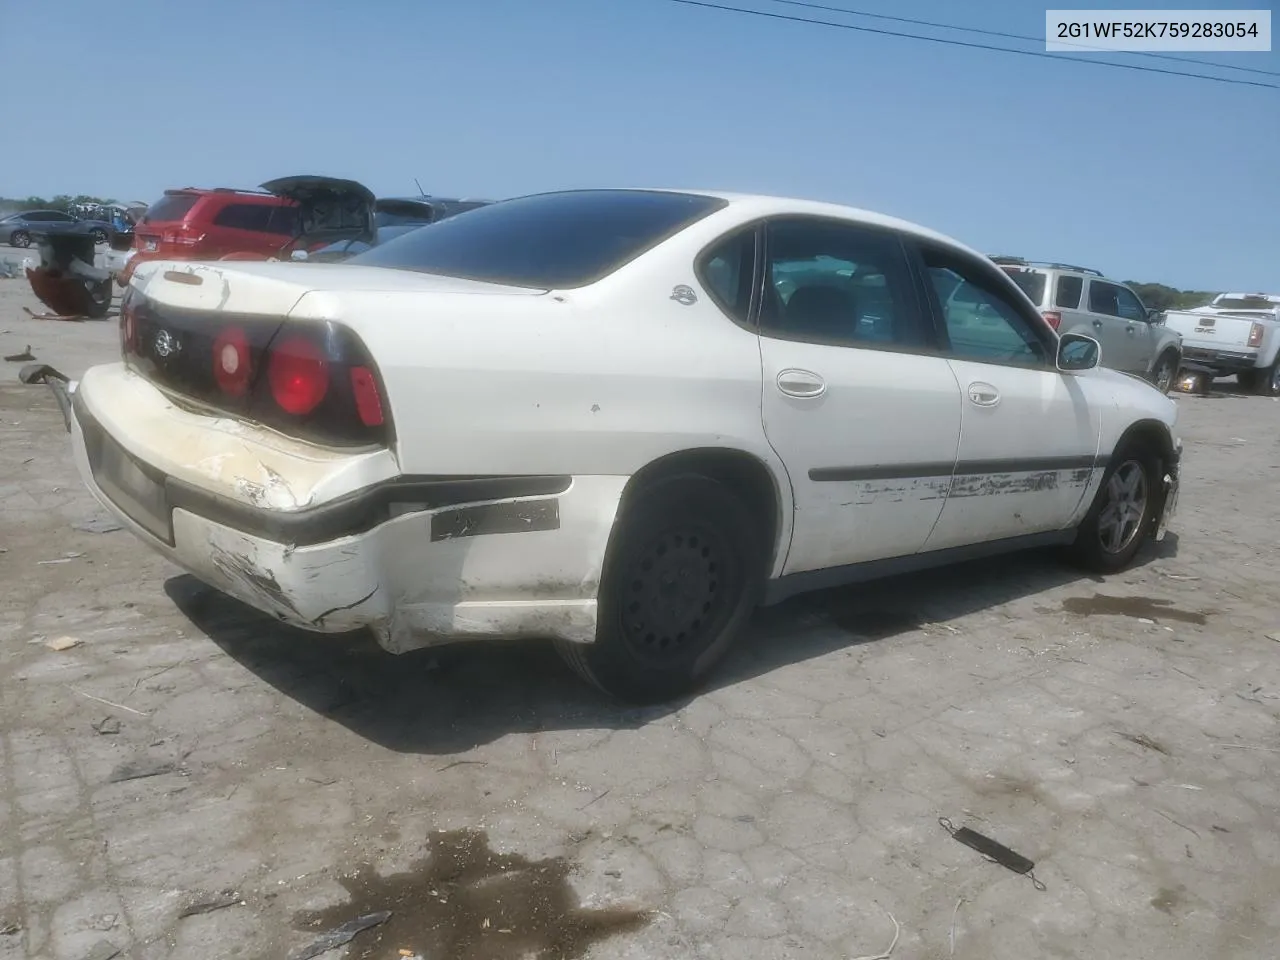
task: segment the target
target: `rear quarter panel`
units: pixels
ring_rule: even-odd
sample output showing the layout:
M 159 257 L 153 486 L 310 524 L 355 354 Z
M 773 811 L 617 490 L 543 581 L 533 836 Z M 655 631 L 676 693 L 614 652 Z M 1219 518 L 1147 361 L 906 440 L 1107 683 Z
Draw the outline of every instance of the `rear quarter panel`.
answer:
M 379 366 L 393 416 L 402 471 L 414 474 L 518 474 L 629 475 L 662 455 L 697 447 L 727 447 L 753 454 L 784 476 L 764 438 L 761 421 L 761 368 L 757 337 L 726 318 L 704 293 L 690 308 L 669 299 L 675 283 L 695 284 L 690 250 L 671 256 L 644 257 L 596 286 L 556 293 L 496 295 L 347 292 L 309 292 L 290 315 L 351 321 Z

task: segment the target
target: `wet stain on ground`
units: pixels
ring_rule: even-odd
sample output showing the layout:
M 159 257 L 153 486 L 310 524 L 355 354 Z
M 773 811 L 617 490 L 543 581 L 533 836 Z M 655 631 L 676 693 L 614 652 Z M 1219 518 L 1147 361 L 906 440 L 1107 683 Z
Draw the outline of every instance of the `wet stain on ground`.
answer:
M 483 831 L 466 830 L 437 833 L 423 862 L 407 872 L 382 878 L 370 866 L 340 880 L 350 900 L 327 910 L 295 916 L 294 927 L 318 935 L 365 915 L 391 910 L 388 921 L 360 934 L 351 942 L 347 960 L 396 960 L 407 955 L 455 960 L 516 960 L 528 957 L 543 960 L 571 960 L 585 956 L 591 946 L 610 937 L 639 930 L 652 918 L 648 911 L 621 908 L 589 909 L 581 907 L 568 881 L 572 866 L 565 857 L 532 861 L 519 855 L 494 852 Z
M 1063 611 L 1082 616 L 1101 615 L 1122 616 L 1155 620 L 1172 620 L 1205 626 L 1208 616 L 1202 612 L 1182 610 L 1172 606 L 1172 601 L 1141 597 L 1124 597 L 1096 594 L 1091 597 L 1075 597 L 1064 600 L 1062 604 Z
M 828 605 L 827 612 L 834 624 L 851 635 L 867 640 L 878 640 L 919 628 L 922 622 L 918 615 L 910 612 L 880 609 L 869 609 L 836 601 Z
M 1167 888 L 1161 888 L 1150 902 L 1153 907 L 1167 914 L 1171 914 L 1184 902 L 1180 891 Z

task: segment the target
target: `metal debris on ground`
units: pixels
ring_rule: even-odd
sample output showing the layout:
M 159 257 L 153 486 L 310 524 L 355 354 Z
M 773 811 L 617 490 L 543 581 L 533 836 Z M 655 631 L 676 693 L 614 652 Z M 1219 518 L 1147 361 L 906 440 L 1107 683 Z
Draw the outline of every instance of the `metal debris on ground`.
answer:
M 66 382 L 69 378 L 48 364 L 38 363 L 30 363 L 20 369 L 18 379 L 25 384 L 45 383 L 52 379 L 60 380 Z
M 72 528 L 81 532 L 97 534 L 103 534 L 123 530 L 122 526 L 106 516 L 98 516 L 72 523 Z
M 392 915 L 392 911 L 383 911 L 358 917 L 338 927 L 323 934 L 310 944 L 289 955 L 289 960 L 310 960 L 338 947 L 345 945 L 362 932 L 385 923 Z
M 28 307 L 24 306 L 23 309 L 32 319 L 39 320 L 50 320 L 76 322 L 82 322 L 88 318 L 82 314 L 65 315 L 54 313 L 37 313 L 33 311 Z
M 894 926 L 894 932 L 892 940 L 887 950 L 881 953 L 853 958 L 853 960 L 890 960 L 898 942 L 900 934 L 901 928 L 899 923 L 891 912 L 886 911 L 890 919 Z
M 225 890 L 213 896 L 203 896 L 193 901 L 179 912 L 179 919 L 205 914 L 228 908 L 246 904 L 239 891 Z
M 8 362 L 26 362 L 33 361 L 37 358 L 31 353 L 31 347 L 28 343 L 24 351 L 16 354 L 5 356 L 3 359 Z
M 60 652 L 72 649 L 84 643 L 80 638 L 69 636 L 62 636 L 51 640 L 47 640 L 45 644 L 48 648 L 54 651 Z
M 113 717 L 106 717 L 91 724 L 92 728 L 100 735 L 114 735 L 120 733 L 122 726 L 120 721 Z
M 127 762 L 116 767 L 108 778 L 108 783 L 117 783 L 169 774 L 177 771 L 177 766 L 171 762 L 154 761 L 144 760 Z
M 9 921 L 0 921 L 0 936 L 12 936 L 18 934 L 22 929 L 20 923 Z
M 942 817 L 938 822 L 954 839 L 977 851 L 992 861 L 1018 874 L 1028 876 L 1036 889 L 1043 892 L 1048 888 L 1034 876 L 1035 862 L 990 838 L 966 827 L 956 829 L 949 819 Z

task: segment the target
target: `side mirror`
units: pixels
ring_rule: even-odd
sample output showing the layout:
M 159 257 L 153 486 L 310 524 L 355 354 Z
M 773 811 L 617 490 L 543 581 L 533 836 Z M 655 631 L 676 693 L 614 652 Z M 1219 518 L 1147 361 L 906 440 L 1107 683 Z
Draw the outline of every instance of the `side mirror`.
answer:
M 290 257 L 291 260 L 297 262 L 306 261 L 308 258 L 308 252 L 304 249 L 296 249 L 291 252 Z
M 1062 336 L 1059 341 L 1056 363 L 1058 370 L 1065 372 L 1075 372 L 1091 369 L 1099 365 L 1101 354 L 1101 347 L 1098 341 L 1080 334 L 1068 333 Z
M 1149 308 L 1147 311 L 1147 321 L 1153 325 L 1163 323 L 1164 311 L 1154 308 Z

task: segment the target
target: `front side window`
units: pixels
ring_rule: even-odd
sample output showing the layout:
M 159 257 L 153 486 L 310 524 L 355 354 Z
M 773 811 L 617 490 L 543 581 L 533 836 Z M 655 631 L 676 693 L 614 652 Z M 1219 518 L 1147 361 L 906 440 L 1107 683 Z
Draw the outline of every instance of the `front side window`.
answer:
M 1083 280 L 1080 276 L 1060 275 L 1057 281 L 1057 288 L 1054 303 L 1056 307 L 1067 309 L 1075 309 L 1079 308 L 1083 287 Z
M 537 289 L 570 289 L 596 282 L 699 220 L 724 207 L 727 201 L 702 195 L 642 190 L 584 190 L 528 196 L 481 206 L 460 215 L 440 220 L 428 229 L 414 231 L 352 258 L 352 264 L 416 271 Z
M 876 347 L 925 347 L 930 342 L 913 294 L 907 262 L 896 234 L 855 224 L 808 218 L 791 218 L 772 221 L 767 228 L 764 295 L 761 307 L 761 333 L 778 337 L 834 345 Z
M 1126 288 L 1117 286 L 1116 292 L 1118 315 L 1123 318 L 1130 321 L 1145 322 L 1147 318 L 1146 310 L 1135 294 Z
M 950 343 L 950 352 L 958 358 L 1026 366 L 1045 366 L 1049 353 L 1043 340 L 986 271 L 979 271 L 962 259 L 942 250 L 928 249 L 922 251 L 926 270 L 940 304 Z

